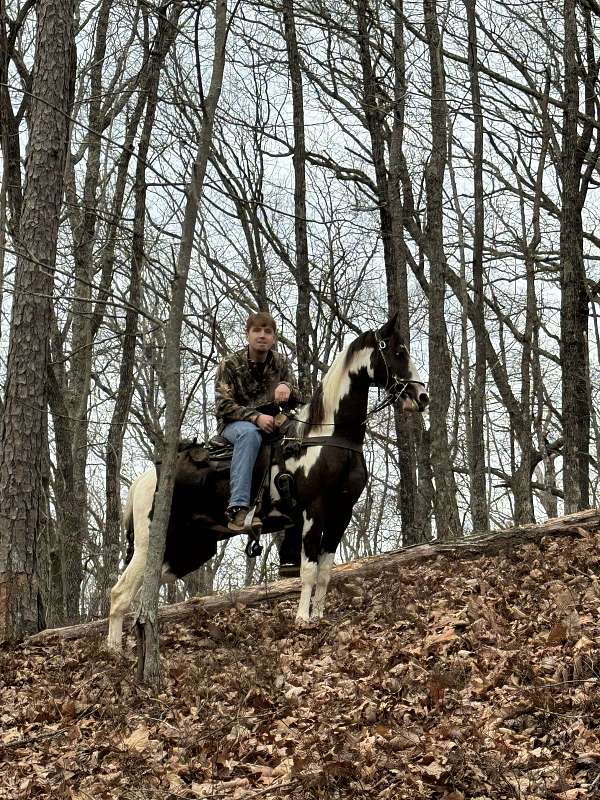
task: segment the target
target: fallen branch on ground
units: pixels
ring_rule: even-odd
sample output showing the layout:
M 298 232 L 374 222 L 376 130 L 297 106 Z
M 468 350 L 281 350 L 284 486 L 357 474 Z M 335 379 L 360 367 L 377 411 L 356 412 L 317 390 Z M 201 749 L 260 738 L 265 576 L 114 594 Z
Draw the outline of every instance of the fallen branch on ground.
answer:
M 477 534 L 472 536 L 413 546 L 380 555 L 349 562 L 332 568 L 331 585 L 344 583 L 356 577 L 361 577 L 396 568 L 401 564 L 432 558 L 447 554 L 454 554 L 458 556 L 492 554 L 523 544 L 537 542 L 547 536 L 558 537 L 564 536 L 579 537 L 600 531 L 600 510 L 593 509 L 553 519 L 538 525 L 528 525 L 497 530 L 488 534 Z M 247 606 L 272 601 L 282 597 L 298 594 L 301 586 L 300 580 L 296 578 L 279 581 L 269 584 L 244 588 L 231 593 L 193 598 L 183 602 L 162 607 L 159 611 L 159 621 L 174 623 L 189 619 L 198 613 L 213 614 L 239 604 Z M 28 638 L 26 644 L 47 644 L 54 641 L 106 634 L 108 624 L 107 619 L 97 621 L 61 628 L 44 630 Z M 125 616 L 125 625 L 131 626 L 133 613 Z

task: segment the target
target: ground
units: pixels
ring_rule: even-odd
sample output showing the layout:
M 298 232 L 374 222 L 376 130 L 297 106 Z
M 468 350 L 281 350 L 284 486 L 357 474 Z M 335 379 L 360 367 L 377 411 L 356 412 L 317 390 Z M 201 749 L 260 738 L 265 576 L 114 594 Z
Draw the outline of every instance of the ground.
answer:
M 547 539 L 494 556 L 458 559 L 446 556 L 398 567 L 365 582 L 351 582 L 329 592 L 327 622 L 302 632 L 293 627 L 296 598 L 205 616 L 163 631 L 162 647 L 167 677 L 164 691 L 157 694 L 136 685 L 133 649 L 121 663 L 104 653 L 101 641 L 88 639 L 41 647 L 26 646 L 0 652 L 0 798 L 176 800 L 199 798 L 341 798 L 390 800 L 400 798 L 507 798 L 563 800 L 600 795 L 600 535 L 578 539 Z

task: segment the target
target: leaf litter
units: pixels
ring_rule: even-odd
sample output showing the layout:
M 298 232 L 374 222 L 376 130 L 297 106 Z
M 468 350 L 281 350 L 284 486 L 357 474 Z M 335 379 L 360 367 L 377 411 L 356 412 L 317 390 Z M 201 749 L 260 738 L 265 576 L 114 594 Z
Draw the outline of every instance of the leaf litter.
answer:
M 390 569 L 375 577 L 330 589 L 326 621 L 305 630 L 294 629 L 295 598 L 203 616 L 163 630 L 161 647 L 165 676 L 165 688 L 158 693 L 136 684 L 133 640 L 129 637 L 121 661 L 104 652 L 101 640 L 84 639 L 43 646 L 26 645 L 0 651 L 0 800 L 21 798 L 169 800 L 271 798 L 368 798 L 390 800 L 399 798 L 569 800 L 600 795 L 600 534 L 587 534 L 579 540 L 545 539 L 498 555 L 461 558 L 452 555 Z

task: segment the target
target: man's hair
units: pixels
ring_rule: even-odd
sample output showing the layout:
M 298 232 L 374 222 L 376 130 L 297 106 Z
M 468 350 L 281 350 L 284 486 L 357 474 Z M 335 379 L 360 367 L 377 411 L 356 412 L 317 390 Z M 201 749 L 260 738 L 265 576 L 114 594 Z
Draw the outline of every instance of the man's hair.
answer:
M 246 322 L 246 332 L 247 334 L 252 327 L 263 327 L 270 326 L 275 333 L 277 330 L 276 323 L 272 316 L 266 312 L 258 312 L 256 313 L 250 314 Z

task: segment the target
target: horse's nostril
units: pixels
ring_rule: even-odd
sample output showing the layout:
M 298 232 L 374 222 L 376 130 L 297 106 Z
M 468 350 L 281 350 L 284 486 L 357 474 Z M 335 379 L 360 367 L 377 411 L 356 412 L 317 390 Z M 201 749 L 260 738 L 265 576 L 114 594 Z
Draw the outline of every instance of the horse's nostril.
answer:
M 423 407 L 427 406 L 429 402 L 429 398 L 427 393 L 423 392 L 422 391 L 419 395 L 418 400 L 419 405 Z

